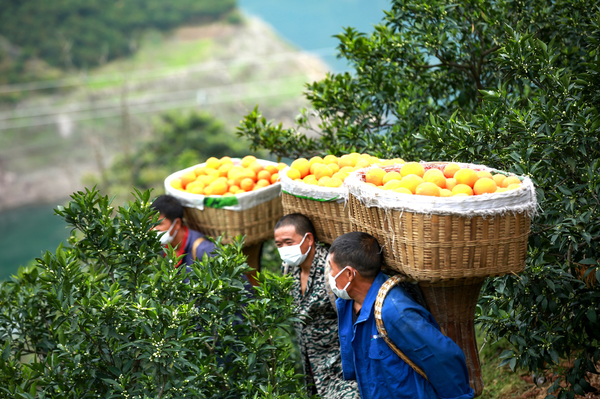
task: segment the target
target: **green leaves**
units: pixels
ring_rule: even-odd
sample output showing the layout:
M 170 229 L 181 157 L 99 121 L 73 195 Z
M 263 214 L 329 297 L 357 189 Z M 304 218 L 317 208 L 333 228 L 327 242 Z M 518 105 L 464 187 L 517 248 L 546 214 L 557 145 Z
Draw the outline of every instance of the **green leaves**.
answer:
M 94 188 L 73 194 L 71 203 L 56 212 L 76 229 L 72 247 L 59 246 L 55 254 L 47 252 L 34 268 L 20 270 L 17 279 L 0 284 L 0 397 L 50 397 L 79 398 L 130 396 L 165 398 L 181 397 L 182 392 L 193 397 L 237 398 L 253 397 L 254 393 L 248 387 L 258 384 L 270 387 L 278 398 L 287 395 L 304 396 L 303 382 L 293 373 L 296 363 L 288 356 L 292 349 L 286 331 L 294 317 L 289 297 L 290 280 L 265 274 L 260 275 L 262 289 L 254 291 L 242 276 L 248 270 L 240 241 L 225 247 L 217 240 L 217 256 L 196 262 L 188 275 L 185 266 L 174 267 L 178 260 L 173 249 L 164 252 L 152 230 L 158 220 L 158 214 L 149 206 L 150 192 L 135 191 L 133 201 L 115 211 L 110 201 Z M 23 356 L 34 359 L 32 363 L 20 363 Z

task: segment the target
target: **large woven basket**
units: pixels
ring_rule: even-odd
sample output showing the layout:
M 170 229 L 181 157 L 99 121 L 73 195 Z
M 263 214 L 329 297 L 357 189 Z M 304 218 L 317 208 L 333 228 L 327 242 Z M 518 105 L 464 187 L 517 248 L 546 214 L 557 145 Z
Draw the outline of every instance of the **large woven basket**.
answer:
M 534 187 L 529 177 L 522 178 L 522 186 L 518 189 L 502 193 L 467 197 L 431 197 L 402 194 L 383 190 L 364 184 L 364 176 L 368 168 L 353 173 L 346 179 L 351 223 L 354 230 L 367 232 L 375 237 L 383 247 L 384 260 L 387 266 L 420 281 L 433 283 L 442 281 L 447 285 L 452 285 L 454 280 L 460 279 L 462 285 L 465 279 L 479 280 L 486 277 L 520 272 L 524 269 L 531 218 L 535 212 L 536 204 Z M 476 170 L 499 172 L 481 165 L 460 164 Z M 425 168 L 442 168 L 446 163 L 424 163 Z M 399 170 L 402 165 L 384 167 L 385 171 Z
M 245 247 L 263 242 L 273 237 L 273 230 L 276 223 L 283 215 L 283 209 L 281 201 L 281 184 L 277 183 L 259 190 L 227 197 L 217 196 L 207 196 L 182 192 L 171 187 L 171 181 L 186 172 L 204 164 L 200 164 L 172 174 L 165 179 L 165 192 L 179 199 L 184 207 L 185 221 L 189 226 L 202 232 L 211 237 L 223 236 L 223 243 L 229 243 L 237 236 L 245 236 Z M 257 160 L 264 165 L 277 165 L 277 163 L 264 160 Z M 240 159 L 233 159 L 234 164 L 241 164 Z
M 349 210 L 345 202 L 346 192 L 345 188 L 340 188 L 322 187 L 308 184 L 290 179 L 287 175 L 289 168 L 285 168 L 280 174 L 282 187 L 282 201 L 284 214 L 299 213 L 308 217 L 311 221 L 317 234 L 317 240 L 330 244 L 339 236 L 351 231 L 351 227 L 349 215 Z

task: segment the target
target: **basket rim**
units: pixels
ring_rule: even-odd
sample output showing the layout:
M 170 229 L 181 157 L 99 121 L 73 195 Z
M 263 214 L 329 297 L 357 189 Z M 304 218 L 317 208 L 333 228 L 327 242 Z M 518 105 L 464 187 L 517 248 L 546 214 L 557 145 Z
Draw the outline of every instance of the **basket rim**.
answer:
M 178 171 L 171 174 L 165 178 L 164 183 L 165 193 L 175 197 L 179 200 L 184 207 L 188 207 L 203 210 L 206 205 L 204 199 L 211 198 L 219 199 L 224 196 L 208 196 L 181 191 L 176 189 L 171 186 L 171 181 L 180 177 L 184 172 L 192 171 L 196 168 L 205 166 L 207 162 L 203 162 Z M 238 211 L 242 211 L 271 200 L 281 194 L 281 183 L 277 182 L 268 186 L 255 191 L 233 195 L 237 199 L 238 205 L 225 206 L 219 209 L 224 209 Z M 277 162 L 261 159 L 256 160 L 263 165 L 270 165 L 277 166 Z M 235 165 L 241 165 L 241 158 L 231 158 Z
M 469 217 L 478 216 L 492 216 L 508 213 L 526 213 L 530 216 L 535 216 L 537 209 L 537 203 L 534 184 L 528 176 L 520 176 L 513 173 L 495 169 L 484 165 L 454 162 L 464 168 L 471 168 L 478 171 L 482 170 L 504 174 L 508 176 L 517 176 L 522 182 L 522 187 L 502 193 L 463 197 L 435 197 L 411 195 L 385 190 L 364 184 L 364 176 L 370 169 L 378 167 L 387 171 L 398 171 L 403 164 L 397 164 L 385 166 L 372 166 L 352 172 L 344 181 L 344 186 L 347 190 L 347 200 L 352 196 L 368 207 L 376 207 L 386 209 L 428 214 L 465 216 Z M 451 162 L 419 162 L 423 165 L 439 168 Z
M 293 180 L 287 176 L 287 172 L 291 169 L 289 165 L 280 172 L 280 178 L 282 190 L 284 192 L 299 198 L 323 202 L 330 201 L 344 202 L 347 197 L 347 190 L 343 185 L 339 188 L 333 187 L 325 187 L 306 184 L 306 183 Z

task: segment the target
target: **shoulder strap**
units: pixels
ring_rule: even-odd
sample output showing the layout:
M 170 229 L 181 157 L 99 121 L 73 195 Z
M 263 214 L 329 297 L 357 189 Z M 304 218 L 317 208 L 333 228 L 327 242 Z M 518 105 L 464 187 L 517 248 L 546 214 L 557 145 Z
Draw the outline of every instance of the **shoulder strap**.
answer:
M 391 289 L 397 284 L 408 279 L 406 276 L 396 275 L 389 278 L 381 287 L 376 298 L 374 314 L 378 332 L 388 345 L 396 354 L 416 371 L 420 375 L 427 380 L 427 377 L 423 370 L 421 369 L 408 358 L 392 341 L 389 337 L 383 323 L 382 317 L 382 313 L 381 313 L 384 300 Z
M 203 242 L 205 241 L 205 238 L 203 237 L 198 237 L 194 242 L 192 248 L 192 256 L 194 261 L 198 260 L 197 259 L 197 254 L 196 254 L 198 246 Z

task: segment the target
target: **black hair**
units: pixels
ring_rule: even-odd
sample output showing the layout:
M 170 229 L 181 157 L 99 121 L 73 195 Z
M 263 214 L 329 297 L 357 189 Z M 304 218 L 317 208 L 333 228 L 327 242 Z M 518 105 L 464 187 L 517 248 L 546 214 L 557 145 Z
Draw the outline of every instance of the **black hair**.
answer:
M 278 228 L 291 225 L 295 227 L 296 233 L 303 236 L 307 233 L 311 233 L 316 241 L 316 232 L 314 227 L 312 223 L 309 218 L 304 215 L 298 213 L 294 213 L 283 216 L 276 224 L 274 230 L 277 230 Z
M 350 266 L 357 270 L 361 276 L 369 279 L 375 278 L 381 269 L 382 263 L 382 252 L 380 246 L 375 238 L 368 233 L 360 232 L 351 232 L 340 236 L 335 239 L 330 248 L 329 253 L 333 258 L 335 263 L 341 268 L 346 266 Z
M 172 222 L 178 219 L 183 219 L 184 215 L 183 207 L 177 198 L 169 195 L 161 195 L 156 198 L 153 202 L 151 206 L 155 209 L 167 219 Z

